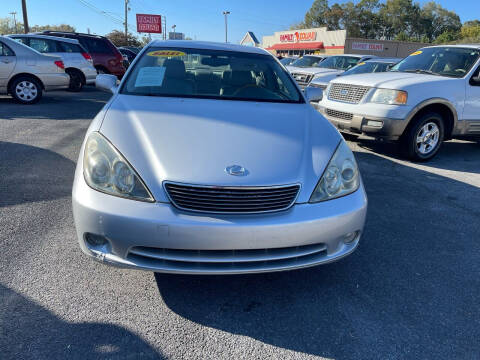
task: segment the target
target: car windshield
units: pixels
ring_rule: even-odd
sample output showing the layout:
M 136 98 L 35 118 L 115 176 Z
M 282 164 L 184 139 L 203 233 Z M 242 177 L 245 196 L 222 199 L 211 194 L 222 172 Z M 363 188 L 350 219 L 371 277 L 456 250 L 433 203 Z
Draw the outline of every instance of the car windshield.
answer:
M 308 67 L 318 67 L 318 66 L 324 59 L 325 58 L 310 56 L 304 56 L 292 62 L 292 66 L 305 68 Z
M 362 74 L 367 73 L 386 72 L 392 64 L 391 63 L 379 62 L 362 62 L 360 63 L 348 70 L 343 73 L 343 75 L 347 75 Z
M 321 68 L 325 68 L 341 70 L 346 70 L 351 68 L 356 65 L 359 61 L 360 60 L 358 57 L 346 56 L 332 56 L 327 58 L 318 66 Z
M 296 59 L 292 58 L 284 58 L 280 60 L 279 61 L 285 66 L 292 64 Z
M 423 73 L 435 75 L 463 78 L 479 58 L 480 50 L 471 48 L 449 47 L 432 47 L 422 49 L 413 53 L 392 68 L 392 71 Z
M 299 91 L 284 68 L 270 55 L 256 54 L 240 52 L 199 49 L 152 47 L 145 51 L 128 76 L 121 90 L 122 94 L 133 95 L 175 97 L 207 98 L 235 100 L 301 103 L 303 99 Z

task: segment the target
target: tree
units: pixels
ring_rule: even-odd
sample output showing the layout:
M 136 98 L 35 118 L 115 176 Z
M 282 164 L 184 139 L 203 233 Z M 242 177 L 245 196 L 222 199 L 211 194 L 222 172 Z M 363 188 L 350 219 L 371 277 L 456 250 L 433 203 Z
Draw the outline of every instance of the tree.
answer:
M 9 34 L 22 33 L 24 32 L 23 24 L 19 22 L 17 22 L 17 27 L 15 30 L 15 26 L 12 18 L 0 18 L 0 35 L 4 34 L 5 35 Z
M 142 44 L 137 37 L 130 33 L 129 32 L 126 40 L 124 32 L 122 32 L 118 30 L 114 30 L 109 33 L 109 34 L 105 35 L 115 46 L 119 47 L 124 46 L 129 46 L 140 47 L 143 45 Z
M 425 4 L 422 9 L 422 19 L 423 17 L 422 29 L 431 42 L 439 36 L 446 33 L 453 34 L 451 33 L 459 32 L 462 26 L 459 16 L 454 12 L 448 10 L 433 1 L 432 1 Z
M 435 41 L 436 44 L 440 44 L 451 43 L 457 41 L 459 38 L 459 34 L 458 32 L 446 31 L 438 36 Z
M 59 25 L 42 25 L 44 26 L 36 25 L 30 27 L 30 31 L 33 32 L 39 32 L 48 30 L 55 31 L 75 32 L 76 31 L 75 27 L 72 26 L 67 24 L 61 24 Z
M 305 27 L 310 28 L 325 26 L 327 25 L 326 19 L 329 11 L 328 0 L 314 0 L 311 8 L 305 15 L 304 23 Z
M 480 21 L 478 25 L 466 25 L 462 26 L 460 33 L 461 38 L 466 39 L 480 39 Z

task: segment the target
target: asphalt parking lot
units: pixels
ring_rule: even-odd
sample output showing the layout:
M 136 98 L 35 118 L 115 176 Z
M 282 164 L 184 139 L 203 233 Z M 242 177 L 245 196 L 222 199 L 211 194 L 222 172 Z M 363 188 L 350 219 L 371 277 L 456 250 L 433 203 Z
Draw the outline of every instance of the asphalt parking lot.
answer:
M 16 105 L 9 97 L 0 97 L 0 359 L 97 359 L 190 358 L 232 359 L 249 358 L 404 359 L 480 359 L 480 144 L 469 142 L 453 141 L 446 143 L 433 161 L 421 165 L 409 163 L 399 158 L 396 146 L 363 139 L 349 143 L 356 153 L 369 197 L 369 211 L 365 234 L 357 251 L 340 262 L 298 271 L 258 275 L 214 277 L 162 275 L 107 267 L 92 261 L 82 254 L 78 246 L 72 218 L 70 192 L 79 149 L 90 121 L 110 96 L 89 86 L 81 93 L 56 92 L 47 94 L 39 104 L 31 106 Z

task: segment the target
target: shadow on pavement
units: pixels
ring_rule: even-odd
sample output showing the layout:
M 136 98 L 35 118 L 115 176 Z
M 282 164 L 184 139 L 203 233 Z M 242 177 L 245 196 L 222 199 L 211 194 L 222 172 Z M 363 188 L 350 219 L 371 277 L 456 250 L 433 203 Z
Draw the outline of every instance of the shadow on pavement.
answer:
M 181 316 L 196 323 L 231 333 L 247 336 L 273 346 L 334 359 L 382 359 L 429 358 L 434 359 L 475 358 L 479 355 L 478 340 L 480 336 L 480 304 L 478 299 L 480 284 L 480 244 L 479 240 L 480 226 L 480 190 L 474 186 L 400 164 L 369 153 L 357 153 L 369 199 L 369 213 L 364 235 L 358 250 L 352 255 L 336 263 L 292 272 L 239 276 L 180 276 L 156 274 L 156 282 L 163 300 L 170 309 Z
M 63 91 L 46 92 L 38 104 L 26 105 L 19 104 L 9 97 L 0 97 L 0 120 L 32 119 L 53 120 L 92 119 L 100 110 L 109 99 L 111 94 L 99 91 L 94 87 L 86 86 L 80 93 L 74 93 Z
M 124 328 L 115 325 L 96 323 L 70 323 L 62 320 L 49 311 L 5 286 L 0 285 L 0 339 L 1 359 L 158 359 L 163 357 L 146 342 L 135 334 Z
M 73 182 L 73 178 L 75 167 L 74 162 L 52 151 L 28 145 L 0 141 L 0 207 L 25 203 L 52 200 L 66 196 L 70 196 Z
M 439 153 L 430 161 L 421 163 L 421 165 L 434 168 L 457 171 L 475 173 L 480 174 L 480 143 L 473 141 L 448 141 L 443 143 Z M 355 140 L 359 147 L 375 152 L 375 153 L 388 156 L 398 160 L 405 160 L 401 155 L 398 144 L 394 143 L 382 142 L 371 139 L 360 138 Z

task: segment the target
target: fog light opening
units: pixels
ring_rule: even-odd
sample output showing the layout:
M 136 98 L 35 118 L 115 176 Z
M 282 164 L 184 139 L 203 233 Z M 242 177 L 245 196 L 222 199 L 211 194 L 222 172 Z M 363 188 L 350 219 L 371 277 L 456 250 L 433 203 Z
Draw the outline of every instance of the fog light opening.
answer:
M 347 244 L 351 243 L 357 239 L 359 234 L 359 231 L 355 231 L 355 232 L 348 233 L 344 235 L 343 240 L 344 243 Z
M 88 233 L 85 235 L 85 239 L 88 244 L 89 245 L 95 248 L 96 247 L 100 247 L 105 245 L 109 243 L 108 242 L 107 238 L 101 235 L 91 234 L 92 233 Z
M 367 120 L 367 126 L 375 127 L 377 128 L 381 128 L 383 126 L 383 122 L 381 121 L 371 120 Z

